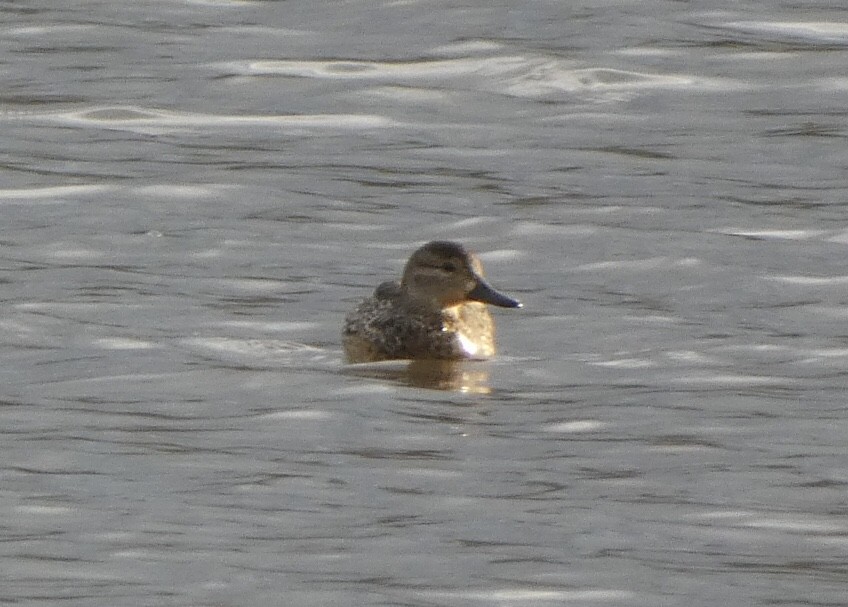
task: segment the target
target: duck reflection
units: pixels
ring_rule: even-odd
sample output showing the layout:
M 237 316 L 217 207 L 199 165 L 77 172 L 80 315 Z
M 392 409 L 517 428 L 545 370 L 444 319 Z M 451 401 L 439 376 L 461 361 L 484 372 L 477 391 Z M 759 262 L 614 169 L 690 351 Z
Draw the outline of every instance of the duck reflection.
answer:
M 489 394 L 491 390 L 489 383 L 489 376 L 486 365 L 464 363 L 460 361 L 444 360 L 413 360 L 348 366 L 345 371 L 364 377 L 397 382 L 412 387 L 477 394 Z

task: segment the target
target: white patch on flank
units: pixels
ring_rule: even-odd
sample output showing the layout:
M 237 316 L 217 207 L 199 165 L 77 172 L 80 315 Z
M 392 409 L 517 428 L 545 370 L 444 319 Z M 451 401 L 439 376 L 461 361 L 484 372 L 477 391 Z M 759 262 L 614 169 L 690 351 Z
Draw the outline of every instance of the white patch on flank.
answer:
M 475 356 L 478 351 L 478 346 L 471 340 L 465 336 L 461 333 L 457 333 L 457 338 L 459 342 L 460 346 L 465 353 L 470 356 Z

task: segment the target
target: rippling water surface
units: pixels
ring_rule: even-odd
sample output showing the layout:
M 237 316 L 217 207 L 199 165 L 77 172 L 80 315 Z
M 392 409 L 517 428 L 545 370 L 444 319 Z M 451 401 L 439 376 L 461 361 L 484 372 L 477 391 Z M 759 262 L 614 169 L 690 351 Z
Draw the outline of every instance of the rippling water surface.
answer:
M 660 1 L 591 3 L 383 2 L 78 1 L 0 6 L 0 129 L 0 253 L 0 406 L 3 551 L 0 555 L 0 600 L 25 605 L 452 605 L 844 605 L 848 594 L 848 428 L 845 421 L 848 354 L 848 181 L 848 14 L 840 3 L 719 2 L 704 12 L 692 4 Z M 501 356 L 440 371 L 391 363 L 363 369 L 342 366 L 338 332 L 345 312 L 381 281 L 397 275 L 412 249 L 435 238 L 459 240 L 480 252 L 493 285 L 524 300 L 525 309 L 497 311 Z

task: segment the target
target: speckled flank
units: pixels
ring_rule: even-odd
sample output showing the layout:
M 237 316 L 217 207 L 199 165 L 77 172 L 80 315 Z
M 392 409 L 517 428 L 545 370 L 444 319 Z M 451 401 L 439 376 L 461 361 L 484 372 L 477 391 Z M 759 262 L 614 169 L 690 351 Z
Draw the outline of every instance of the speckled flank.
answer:
M 475 302 L 442 310 L 430 311 L 416 307 L 408 298 L 380 298 L 380 286 L 374 296 L 363 301 L 346 319 L 343 333 L 345 350 L 350 362 L 360 362 L 399 359 L 432 358 L 437 359 L 457 359 L 473 357 L 488 357 L 494 355 L 493 322 L 485 304 Z M 460 309 L 467 306 L 473 308 L 473 314 Z M 470 351 L 469 343 L 475 345 L 474 351 Z

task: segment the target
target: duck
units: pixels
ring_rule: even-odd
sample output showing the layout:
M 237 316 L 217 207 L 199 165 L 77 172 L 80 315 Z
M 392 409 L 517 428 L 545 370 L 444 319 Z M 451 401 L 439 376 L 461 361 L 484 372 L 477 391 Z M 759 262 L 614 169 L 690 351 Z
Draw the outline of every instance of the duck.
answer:
M 374 292 L 346 316 L 342 332 L 343 349 L 347 363 L 360 363 L 393 360 L 445 360 L 486 359 L 495 355 L 494 321 L 488 309 L 489 305 L 506 308 L 522 308 L 523 303 L 496 290 L 485 280 L 482 265 L 478 257 L 459 243 L 439 240 L 427 243 L 414 252 L 405 265 L 400 282 L 389 281 L 379 284 Z

